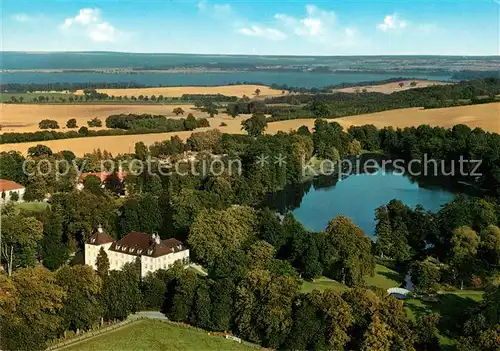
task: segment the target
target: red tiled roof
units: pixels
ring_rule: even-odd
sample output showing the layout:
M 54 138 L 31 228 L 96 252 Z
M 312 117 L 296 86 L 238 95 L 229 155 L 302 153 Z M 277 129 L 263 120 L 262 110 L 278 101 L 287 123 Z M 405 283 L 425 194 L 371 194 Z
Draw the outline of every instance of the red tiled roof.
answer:
M 104 232 L 101 226 L 99 226 L 99 227 L 93 234 L 90 238 L 88 243 L 91 244 L 96 245 L 100 245 L 108 243 L 112 243 L 114 241 L 109 235 Z
M 175 252 L 181 251 L 186 249 L 180 241 L 174 238 L 167 239 L 162 241 L 158 239 L 158 241 L 155 240 L 152 235 L 140 232 L 130 232 L 124 237 L 111 245 L 110 250 L 111 250 L 137 256 L 144 255 L 154 257 L 156 257 Z
M 23 189 L 25 187 L 13 181 L 4 179 L 0 179 L 0 192 L 7 191 Z

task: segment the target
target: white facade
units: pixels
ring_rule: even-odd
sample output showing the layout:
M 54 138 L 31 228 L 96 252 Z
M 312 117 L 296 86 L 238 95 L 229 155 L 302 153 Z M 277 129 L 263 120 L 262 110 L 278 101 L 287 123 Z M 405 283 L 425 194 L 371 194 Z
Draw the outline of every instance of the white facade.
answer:
M 87 244 L 85 242 L 85 264 L 97 269 L 96 264 L 96 260 L 101 248 L 103 248 L 108 257 L 110 265 L 110 270 L 120 270 L 127 263 L 134 263 L 138 257 L 141 263 L 141 277 L 146 276 L 148 272 L 153 272 L 160 269 L 167 269 L 175 262 L 179 260 L 186 264 L 189 262 L 189 250 L 182 245 L 181 243 L 171 248 L 163 244 L 167 241 L 161 241 L 159 236 L 151 235 L 151 246 L 146 249 L 135 247 L 126 247 L 123 245 L 119 245 L 120 241 L 112 241 L 104 243 L 98 243 L 102 241 L 96 240 L 94 235 Z M 129 235 L 133 234 L 148 235 L 143 233 L 129 233 Z M 98 228 L 98 233 L 102 234 L 102 228 Z M 162 250 L 162 254 L 157 254 L 157 250 Z M 168 251 L 168 253 L 163 252 Z
M 6 202 L 10 201 L 13 193 L 17 193 L 18 195 L 18 200 L 15 201 L 18 202 L 24 202 L 23 197 L 24 199 L 25 188 L 20 188 L 18 189 L 8 190 L 4 191 L 5 193 L 5 199 L 1 199 L 0 197 L 0 201 L 5 202 Z
M 156 257 L 141 256 L 141 276 L 145 276 L 148 272 L 153 272 L 160 269 L 168 269 L 175 261 L 182 260 L 185 264 L 189 263 L 189 248 L 184 250 Z

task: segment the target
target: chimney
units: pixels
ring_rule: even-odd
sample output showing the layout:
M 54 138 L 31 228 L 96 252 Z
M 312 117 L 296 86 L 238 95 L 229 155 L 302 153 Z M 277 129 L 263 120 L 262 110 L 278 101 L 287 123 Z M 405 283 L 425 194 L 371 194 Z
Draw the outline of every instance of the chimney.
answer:
M 100 224 L 99 223 L 97 231 L 100 233 L 103 233 L 102 225 Z

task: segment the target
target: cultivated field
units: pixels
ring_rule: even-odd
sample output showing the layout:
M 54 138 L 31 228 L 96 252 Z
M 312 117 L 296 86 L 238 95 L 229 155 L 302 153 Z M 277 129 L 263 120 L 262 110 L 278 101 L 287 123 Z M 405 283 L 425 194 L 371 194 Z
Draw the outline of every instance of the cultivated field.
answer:
M 171 111 L 177 107 L 181 107 L 185 112 L 184 117 L 191 112 L 197 117 L 207 117 L 206 113 L 194 109 L 193 105 L 186 104 L 172 105 L 122 105 L 118 104 L 114 105 L 72 104 L 0 104 L 1 113 L 0 124 L 2 128 L 2 132 L 32 132 L 39 131 L 38 123 L 44 119 L 51 119 L 57 121 L 61 131 L 66 131 L 66 122 L 72 118 L 76 118 L 78 127 L 87 126 L 87 121 L 95 117 L 99 118 L 105 125 L 105 120 L 109 115 L 118 114 L 127 114 L 131 113 L 140 114 L 159 114 L 171 117 L 176 117 Z
M 130 135 L 91 137 L 45 141 L 10 144 L 0 144 L 0 151 L 17 150 L 26 155 L 28 148 L 40 144 L 44 144 L 51 148 L 55 153 L 64 150 L 71 150 L 78 156 L 82 156 L 99 148 L 110 152 L 114 155 L 133 152 L 135 143 L 142 141 L 147 145 L 166 140 L 172 136 L 176 135 L 185 141 L 191 135 L 192 131 L 179 131 L 181 132 L 158 133 Z M 221 132 L 234 133 L 241 133 L 241 122 L 243 118 L 240 117 L 235 119 L 226 115 L 223 115 L 208 119 L 210 123 L 210 127 L 196 129 L 195 132 L 203 131 L 218 128 Z M 219 126 L 223 121 L 227 126 Z
M 434 126 L 451 127 L 457 124 L 466 124 L 473 128 L 480 127 L 487 131 L 500 133 L 500 103 L 485 104 L 426 110 L 418 108 L 401 109 L 329 120 L 337 122 L 346 129 L 353 125 L 373 124 L 379 128 L 387 126 L 399 127 L 416 126 L 423 124 Z M 54 151 L 71 150 L 79 156 L 98 148 L 109 151 L 113 154 L 132 152 L 136 142 L 141 141 L 148 145 L 156 141 L 162 141 L 169 138 L 173 135 L 177 135 L 184 140 L 188 138 L 192 132 L 179 132 L 137 135 L 93 137 L 61 140 L 0 145 L 0 151 L 16 150 L 26 154 L 28 148 L 41 143 L 48 146 Z M 244 133 L 241 129 L 241 122 L 245 117 L 238 117 L 234 119 L 226 115 L 220 115 L 214 118 L 209 118 L 211 127 L 195 130 L 200 131 L 217 128 L 226 133 Z M 297 119 L 284 121 L 269 123 L 266 133 L 273 134 L 279 131 L 295 130 L 304 124 L 312 130 L 314 126 L 314 119 Z M 227 123 L 226 127 L 220 127 L 221 122 Z M 130 111 L 129 106 L 119 106 Z M 139 108 L 137 113 L 147 112 Z M 147 106 L 154 109 L 156 106 Z M 36 117 L 37 121 L 42 118 Z
M 270 87 L 258 85 L 230 85 L 228 86 L 221 86 L 199 87 L 195 86 L 173 87 L 134 88 L 120 89 L 97 89 L 98 92 L 105 93 L 109 95 L 120 96 L 137 96 L 141 95 L 148 96 L 154 95 L 157 96 L 162 95 L 165 97 L 180 97 L 184 94 L 220 94 L 228 96 L 236 96 L 241 97 L 244 95 L 250 97 L 254 96 L 255 90 L 260 88 L 260 96 L 264 97 L 282 95 L 282 90 L 271 89 Z M 76 94 L 81 94 L 83 93 L 80 89 Z
M 206 332 L 185 326 L 181 326 L 158 320 L 144 320 L 135 322 L 111 332 L 102 335 L 76 344 L 62 349 L 79 351 L 88 350 L 153 350 L 176 351 L 207 350 L 256 350 L 258 349 L 216 336 L 210 335 Z
M 490 104 L 473 105 L 447 108 L 431 109 L 413 108 L 393 110 L 375 113 L 345 117 L 329 120 L 339 123 L 346 129 L 353 125 L 361 125 L 372 124 L 379 128 L 387 126 L 391 126 L 395 128 L 400 128 L 428 124 L 432 126 L 440 126 L 448 128 L 458 124 L 466 124 L 472 128 L 479 127 L 487 131 L 500 133 L 500 103 L 488 103 Z M 297 119 L 270 123 L 266 131 L 269 133 L 275 133 L 279 131 L 284 131 L 295 130 L 300 126 L 305 125 L 312 129 L 314 126 L 314 119 Z
M 386 94 L 390 94 L 394 92 L 408 90 L 410 89 L 426 87 L 436 85 L 446 85 L 452 83 L 441 82 L 437 81 L 417 80 L 401 80 L 401 81 L 378 85 L 371 85 L 350 87 L 332 90 L 335 92 L 340 92 L 355 93 L 362 92 L 365 88 L 367 92 L 377 92 Z M 409 85 L 413 82 L 417 83 L 416 87 Z M 403 83 L 402 87 L 398 84 Z

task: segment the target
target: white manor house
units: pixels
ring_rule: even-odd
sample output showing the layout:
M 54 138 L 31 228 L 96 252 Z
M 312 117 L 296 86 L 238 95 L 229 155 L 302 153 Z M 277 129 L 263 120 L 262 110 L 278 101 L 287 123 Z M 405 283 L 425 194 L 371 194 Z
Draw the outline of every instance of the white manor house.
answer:
M 163 240 L 156 234 L 148 234 L 140 232 L 131 232 L 122 238 L 116 241 L 103 231 L 100 225 L 90 238 L 85 244 L 85 264 L 86 264 L 96 269 L 96 260 L 101 248 L 103 248 L 108 257 L 110 265 L 110 270 L 119 270 L 127 263 L 133 263 L 138 258 L 140 258 L 141 266 L 141 276 L 143 277 L 149 272 L 153 272 L 159 269 L 168 269 L 175 262 L 179 260 L 186 264 L 189 262 L 189 249 L 180 241 L 174 238 Z

